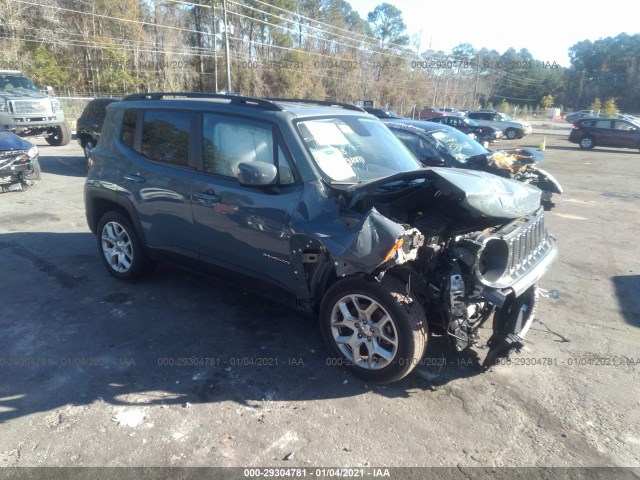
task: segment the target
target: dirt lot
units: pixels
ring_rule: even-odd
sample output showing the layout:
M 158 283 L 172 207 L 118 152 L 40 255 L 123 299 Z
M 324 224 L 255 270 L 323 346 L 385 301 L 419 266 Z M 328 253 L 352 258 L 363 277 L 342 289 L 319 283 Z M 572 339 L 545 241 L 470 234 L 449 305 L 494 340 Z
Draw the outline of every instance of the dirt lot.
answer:
M 85 170 L 81 150 L 75 143 L 54 149 L 40 142 L 43 181 L 29 191 L 0 194 L 0 467 L 17 466 L 444 466 L 456 467 L 545 466 L 640 466 L 640 222 L 640 154 L 636 151 L 598 148 L 584 153 L 561 136 L 547 135 L 544 165 L 566 188 L 556 208 L 547 215 L 547 227 L 558 239 L 560 254 L 540 286 L 560 291 L 559 299 L 543 299 L 524 351 L 484 375 L 462 358 L 446 353 L 441 339 L 432 338 L 424 363 L 411 376 L 398 384 L 382 387 L 364 383 L 327 362 L 327 354 L 313 320 L 198 275 L 163 265 L 150 277 L 136 284 L 120 283 L 108 275 L 98 257 L 95 239 L 86 227 L 82 194 Z M 538 146 L 542 137 L 535 135 L 503 145 Z

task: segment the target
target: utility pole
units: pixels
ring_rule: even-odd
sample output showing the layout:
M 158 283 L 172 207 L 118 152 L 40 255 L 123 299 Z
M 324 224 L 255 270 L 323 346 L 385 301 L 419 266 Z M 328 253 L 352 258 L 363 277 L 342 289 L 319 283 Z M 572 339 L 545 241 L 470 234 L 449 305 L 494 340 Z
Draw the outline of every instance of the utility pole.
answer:
M 481 59 L 479 56 L 476 69 L 475 82 L 474 90 L 473 103 L 473 109 L 476 109 L 477 95 L 478 84 L 479 78 L 479 74 Z
M 227 86 L 227 91 L 232 91 L 231 84 L 231 69 L 229 48 L 228 31 L 229 28 L 227 18 L 227 13 L 226 0 L 223 0 L 223 15 L 224 29 L 225 51 L 226 66 Z
M 217 38 L 216 15 L 216 7 L 214 1 L 216 0 L 211 0 L 213 13 L 212 18 L 212 27 L 213 37 L 212 41 L 214 58 L 214 93 L 218 93 L 218 73 L 217 50 Z

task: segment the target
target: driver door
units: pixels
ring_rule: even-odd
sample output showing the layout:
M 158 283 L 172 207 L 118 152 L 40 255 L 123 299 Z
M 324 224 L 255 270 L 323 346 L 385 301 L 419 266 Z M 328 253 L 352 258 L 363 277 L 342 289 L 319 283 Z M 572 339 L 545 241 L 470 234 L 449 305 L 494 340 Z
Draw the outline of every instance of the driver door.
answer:
M 205 268 L 218 266 L 275 284 L 287 290 L 295 290 L 296 284 L 290 257 L 290 222 L 292 214 L 299 202 L 302 194 L 302 184 L 298 182 L 288 156 L 275 126 L 270 123 L 245 118 L 206 113 L 202 115 L 202 164 L 193 185 L 193 217 L 200 262 Z M 279 185 L 266 187 L 253 187 L 240 185 L 237 176 L 238 163 L 263 162 L 275 165 L 279 173 Z

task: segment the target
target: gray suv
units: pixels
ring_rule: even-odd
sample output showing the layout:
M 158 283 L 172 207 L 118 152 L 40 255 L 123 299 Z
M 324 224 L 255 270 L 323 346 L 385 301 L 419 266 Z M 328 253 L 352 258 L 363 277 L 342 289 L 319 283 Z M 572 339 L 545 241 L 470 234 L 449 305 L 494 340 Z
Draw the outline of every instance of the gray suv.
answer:
M 467 113 L 468 118 L 475 120 L 481 126 L 493 127 L 502 130 L 506 138 L 511 139 L 518 139 L 532 133 L 532 128 L 531 123 L 514 120 L 508 115 L 494 111 L 480 111 Z
M 556 256 L 556 243 L 546 231 L 538 188 L 481 172 L 442 168 L 423 168 L 381 121 L 352 105 L 326 102 L 190 93 L 150 93 L 130 96 L 108 106 L 100 142 L 90 155 L 92 161 L 85 185 L 86 215 L 90 229 L 96 234 L 99 255 L 110 275 L 130 281 L 149 272 L 157 260 L 168 260 L 230 280 L 257 294 L 282 301 L 295 309 L 317 315 L 334 365 L 342 365 L 365 380 L 384 383 L 401 379 L 420 363 L 426 348 L 429 330 L 445 336 L 454 352 L 487 344 L 484 368 L 523 344 L 538 302 L 537 283 Z M 491 318 L 488 338 L 481 341 L 481 327 Z
M 6 126 L 20 136 L 25 137 L 43 135 L 48 144 L 55 146 L 65 146 L 71 141 L 71 131 L 65 120 L 64 114 L 59 102 L 56 98 L 40 92 L 38 88 L 25 76 L 20 71 L 0 70 L 0 125 Z

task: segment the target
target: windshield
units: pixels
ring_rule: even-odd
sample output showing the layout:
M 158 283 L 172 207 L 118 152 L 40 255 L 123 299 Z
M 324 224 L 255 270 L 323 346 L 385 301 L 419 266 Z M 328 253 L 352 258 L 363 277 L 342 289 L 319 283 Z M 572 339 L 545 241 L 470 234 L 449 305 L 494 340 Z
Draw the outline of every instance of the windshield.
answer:
M 478 155 L 491 153 L 479 143 L 460 131 L 454 129 L 448 130 L 436 130 L 430 132 L 431 136 L 438 141 L 438 146 L 444 153 L 454 157 L 459 163 L 466 163 L 469 158 Z
M 23 89 L 35 91 L 39 91 L 37 87 L 26 77 L 22 76 L 8 75 L 2 75 L 0 78 L 0 90 L 8 91 L 20 89 Z
M 308 120 L 298 122 L 298 129 L 316 164 L 326 178 L 333 184 L 345 183 L 350 184 L 372 181 L 399 173 L 416 170 L 421 167 L 413 156 L 385 125 L 378 120 L 359 117 L 346 116 L 340 117 Z
M 476 121 L 471 119 L 465 118 L 463 121 L 466 125 L 476 127 L 480 126 L 479 125 Z
M 502 113 L 500 115 L 504 121 L 513 121 L 513 120 L 509 115 Z

